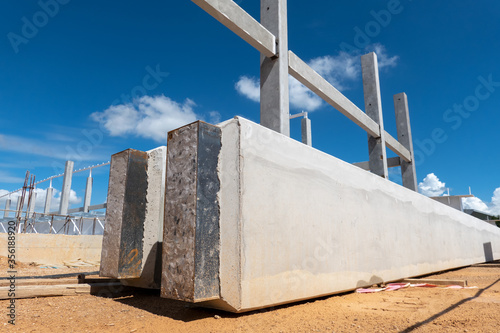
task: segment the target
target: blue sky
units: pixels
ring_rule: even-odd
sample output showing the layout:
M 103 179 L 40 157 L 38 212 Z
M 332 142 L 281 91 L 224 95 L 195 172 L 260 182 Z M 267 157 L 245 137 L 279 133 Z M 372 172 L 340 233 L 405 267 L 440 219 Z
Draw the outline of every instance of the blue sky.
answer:
M 258 89 L 259 53 L 190 1 L 159 1 L 155 0 L 108 2 L 65 0 L 43 0 L 39 1 L 9 1 L 2 4 L 0 26 L 0 194 L 19 188 L 28 169 L 40 179 L 59 173 L 66 159 L 74 160 L 77 168 L 108 161 L 111 154 L 129 148 L 147 150 L 166 144 L 166 132 L 196 119 L 215 122 L 238 115 L 259 122 Z M 385 129 L 396 136 L 392 95 L 405 91 L 408 95 L 416 156 L 418 180 L 425 193 L 441 194 L 449 187 L 452 194 L 466 194 L 470 185 L 477 198 L 469 202 L 473 207 L 500 212 L 500 185 L 498 137 L 500 121 L 500 77 L 498 32 L 500 28 L 500 3 L 494 0 L 449 2 L 404 0 L 376 1 L 307 1 L 289 0 L 289 48 L 324 76 L 363 110 L 364 106 L 359 56 L 375 50 L 379 55 Z M 293 80 L 291 86 L 291 112 L 309 111 L 313 129 L 313 146 L 349 162 L 359 162 L 367 159 L 366 133 Z M 102 167 L 94 172 L 96 187 L 92 205 L 105 201 L 108 169 Z M 85 173 L 75 176 L 73 202 L 76 206 L 83 195 Z M 238 0 L 239 4 L 259 21 L 260 1 Z M 300 120 L 291 120 L 292 136 L 299 140 Z M 391 170 L 391 178 L 398 182 L 397 170 Z M 53 187 L 61 187 L 58 179 Z

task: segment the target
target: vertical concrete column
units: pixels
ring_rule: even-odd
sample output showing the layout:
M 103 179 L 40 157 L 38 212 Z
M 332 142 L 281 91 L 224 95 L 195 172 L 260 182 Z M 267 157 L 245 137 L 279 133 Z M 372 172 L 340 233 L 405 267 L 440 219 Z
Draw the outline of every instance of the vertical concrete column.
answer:
M 28 211 L 29 211 L 29 215 L 27 215 L 31 218 L 33 216 L 35 208 L 36 203 L 37 193 L 34 192 L 32 195 L 31 200 L 29 204 Z
M 365 105 L 365 113 L 378 124 L 380 128 L 380 137 L 376 138 L 368 134 L 369 162 L 370 171 L 375 174 L 387 179 L 388 177 L 388 171 L 384 128 L 383 121 L 378 65 L 376 53 L 372 52 L 361 57 L 363 82 Z
M 53 195 L 52 180 L 51 178 L 49 187 L 46 190 L 46 195 L 44 209 L 44 214 L 49 214 L 50 212 L 51 202 Z
M 71 188 L 72 178 L 74 163 L 73 161 L 66 161 L 63 183 L 61 194 L 61 198 L 59 211 L 59 215 L 67 215 L 68 211 L 70 194 Z
M 16 207 L 16 217 L 20 217 L 21 216 L 23 207 L 21 205 L 21 196 L 19 196 L 17 200 Z
M 289 104 L 288 65 L 288 39 L 287 16 L 287 0 L 261 0 L 261 24 L 276 36 L 277 44 L 277 55 L 271 59 L 261 54 L 260 86 L 261 124 L 266 127 L 288 136 L 290 135 Z
M 221 129 L 217 127 L 201 122 L 197 122 L 168 133 L 167 173 L 165 201 L 165 213 L 163 243 L 161 293 L 162 297 L 193 302 L 201 302 L 220 298 L 220 281 L 219 277 L 220 229 L 219 221 L 220 211 L 218 193 L 220 189 L 220 182 L 217 171 L 221 144 Z
M 394 103 L 395 107 L 398 141 L 410 152 L 412 160 L 411 162 L 407 162 L 401 159 L 401 164 L 402 180 L 403 186 L 412 190 L 417 191 L 417 182 L 416 169 L 414 159 L 414 153 L 411 129 L 407 96 L 405 93 L 394 95 Z
M 92 188 L 93 182 L 92 173 L 92 169 L 90 169 L 89 176 L 87 179 L 85 194 L 84 200 L 83 211 L 84 213 L 88 213 L 89 211 L 89 207 L 91 202 Z
M 301 125 L 302 143 L 303 143 L 307 145 L 312 146 L 312 139 L 311 124 L 311 120 L 305 116 L 301 121 Z
M 100 270 L 100 276 L 119 278 L 140 278 L 144 258 L 143 256 L 144 222 L 147 202 L 146 197 L 147 187 L 147 152 L 129 149 L 112 155 L 110 167 L 106 214 L 106 222 L 104 230 Z
M 4 218 L 8 218 L 10 213 L 9 210 L 10 210 L 11 202 L 11 198 L 9 197 L 6 201 L 5 205 Z

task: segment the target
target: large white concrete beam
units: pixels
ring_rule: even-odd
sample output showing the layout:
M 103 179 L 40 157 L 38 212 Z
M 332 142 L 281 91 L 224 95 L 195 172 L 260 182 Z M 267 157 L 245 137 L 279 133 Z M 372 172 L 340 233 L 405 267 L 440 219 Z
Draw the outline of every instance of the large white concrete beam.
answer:
M 276 55 L 276 37 L 264 27 L 244 10 L 231 0 L 191 0 L 196 4 L 216 19 L 251 45 L 259 51 L 268 57 L 272 57 Z
M 193 302 L 212 299 L 200 304 L 235 312 L 243 312 L 348 291 L 354 289 L 500 258 L 500 229 L 401 186 L 242 118 L 238 117 L 218 125 L 223 137 L 212 136 L 210 142 L 220 148 L 220 154 L 205 148 L 207 143 L 197 138 L 195 128 L 184 128 L 174 131 L 175 139 L 170 139 L 167 178 L 167 216 L 165 227 L 164 272 L 170 278 L 162 281 L 162 296 Z M 205 285 L 215 286 L 215 292 L 205 295 L 196 292 L 205 290 Z M 211 152 L 210 158 L 201 159 L 197 154 L 201 151 Z M 210 196 L 200 196 L 200 191 L 207 191 Z M 212 270 L 217 261 L 219 257 L 219 269 Z M 211 219 L 218 216 L 218 224 Z M 203 268 L 210 261 L 209 269 Z M 215 283 L 220 276 L 220 284 Z

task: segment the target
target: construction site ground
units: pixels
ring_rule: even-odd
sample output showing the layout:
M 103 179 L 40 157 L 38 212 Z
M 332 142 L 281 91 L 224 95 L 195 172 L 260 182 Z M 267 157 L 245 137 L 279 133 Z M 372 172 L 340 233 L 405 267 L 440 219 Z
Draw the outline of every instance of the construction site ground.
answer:
M 0 300 L 0 307 L 4 313 L 0 326 L 0 332 L 180 332 L 184 333 L 193 332 L 500 332 L 500 261 L 463 268 L 434 275 L 425 278 L 467 280 L 469 285 L 479 287 L 475 289 L 414 288 L 368 294 L 348 293 L 241 314 L 235 314 L 200 308 L 182 302 L 159 298 L 158 291 L 133 290 L 119 296 L 101 295 L 88 295 L 16 299 L 16 326 L 8 324 L 7 309 L 10 300 Z M 17 276 L 38 276 L 98 271 L 98 266 L 71 268 L 42 268 L 27 264 L 20 264 L 17 268 Z M 0 258 L 1 276 L 6 276 L 8 270 L 5 258 Z

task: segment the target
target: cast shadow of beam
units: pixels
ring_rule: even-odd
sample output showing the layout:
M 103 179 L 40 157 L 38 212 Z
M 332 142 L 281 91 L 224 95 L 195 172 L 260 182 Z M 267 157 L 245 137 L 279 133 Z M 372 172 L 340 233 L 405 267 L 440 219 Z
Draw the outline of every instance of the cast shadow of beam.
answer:
M 500 281 L 500 278 L 488 286 L 484 288 L 479 290 L 474 296 L 464 299 L 454 304 L 442 311 L 436 314 L 425 320 L 415 324 L 409 327 L 402 331 L 400 332 L 402 333 L 406 333 L 411 332 L 425 325 L 430 323 L 440 317 L 452 311 L 458 307 L 464 304 L 481 296 L 482 293 L 493 286 Z

